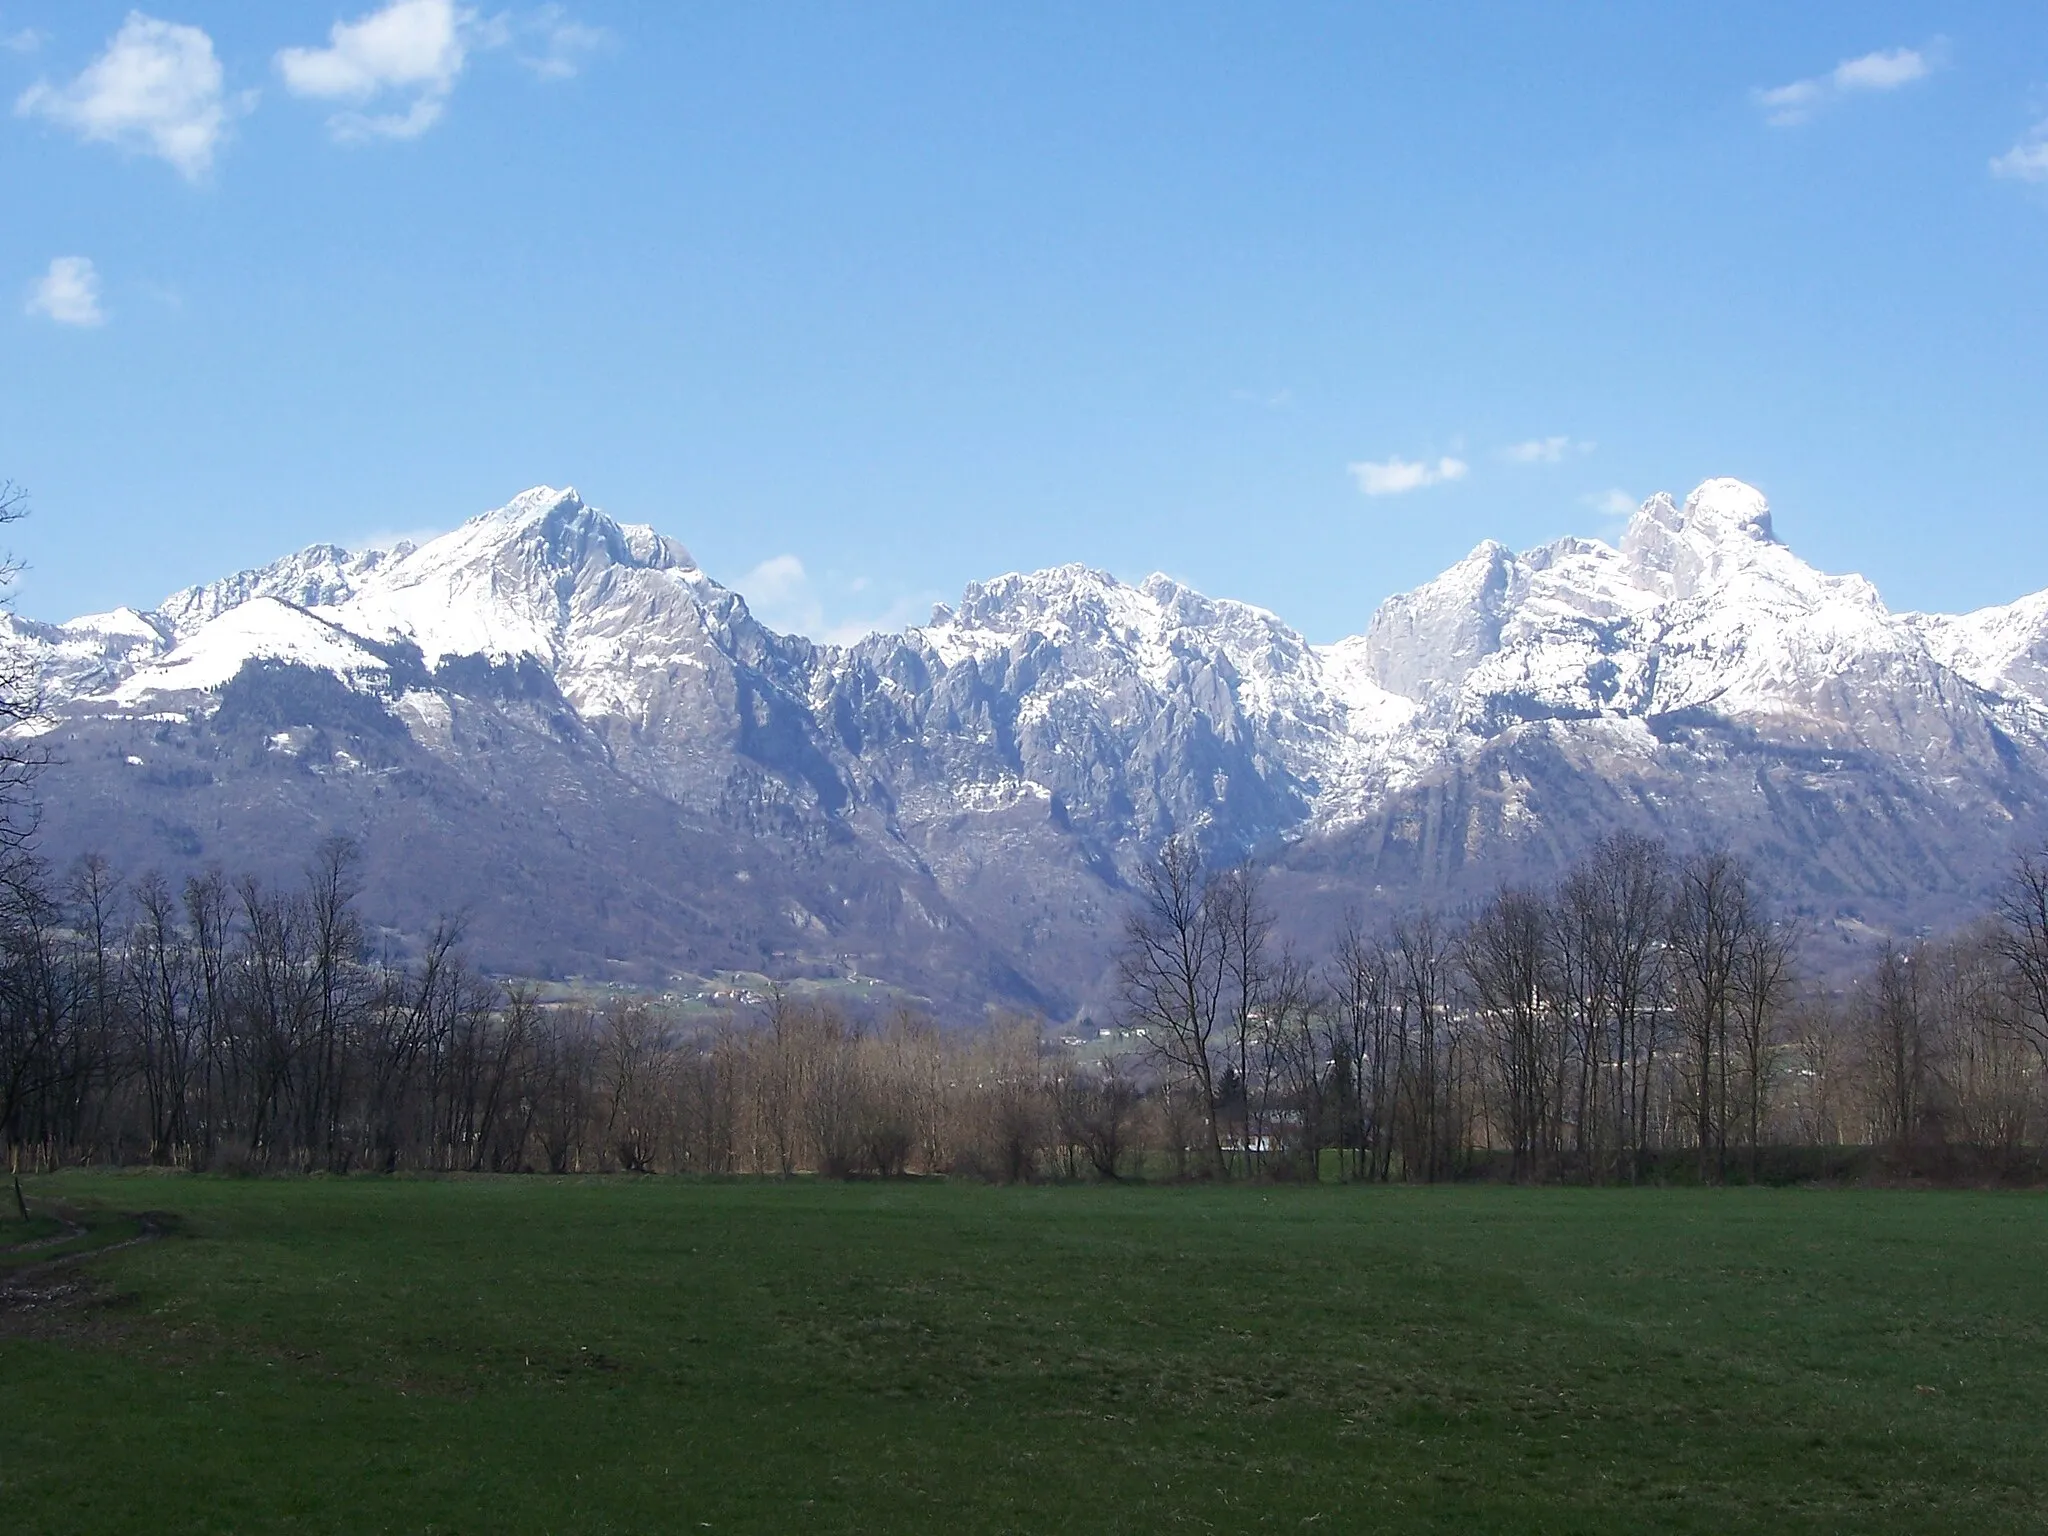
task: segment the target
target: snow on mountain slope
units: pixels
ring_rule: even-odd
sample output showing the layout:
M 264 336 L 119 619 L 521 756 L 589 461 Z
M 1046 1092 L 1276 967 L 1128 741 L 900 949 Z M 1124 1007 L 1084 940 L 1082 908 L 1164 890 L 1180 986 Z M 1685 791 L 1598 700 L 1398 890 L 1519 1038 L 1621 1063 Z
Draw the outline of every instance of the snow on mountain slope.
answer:
M 1945 665 L 1980 687 L 2048 708 L 2048 590 L 2001 605 L 1958 616 L 1911 614 L 1900 616 L 1919 633 L 1931 653 Z
M 166 642 L 165 625 L 160 616 L 147 615 L 131 607 L 123 607 L 105 613 L 84 615 L 67 622 L 62 628 L 75 635 L 113 643 L 134 642 L 146 648 L 160 647 Z
M 320 613 L 354 632 L 417 644 L 430 668 L 449 656 L 482 656 L 497 662 L 529 656 L 551 666 L 561 660 L 561 647 L 591 577 L 610 568 L 663 572 L 686 582 L 704 581 L 684 547 L 645 528 L 626 528 L 585 505 L 574 491 L 538 487 L 385 565 L 372 579 L 358 582 L 345 597 L 318 605 Z
M 1718 477 L 1695 488 L 1681 509 L 1668 494 L 1653 495 L 1634 515 L 1623 537 L 1622 551 L 1639 585 L 1666 598 L 1686 599 L 1727 586 L 1733 580 L 1759 572 L 1792 588 L 1810 588 L 1812 573 L 1777 540 L 1767 502 L 1760 492 L 1738 480 Z
M 1135 587 L 1079 565 L 971 584 L 956 609 L 940 608 L 931 623 L 896 637 L 872 637 L 844 661 L 828 655 L 823 665 L 837 673 L 872 668 L 872 684 L 846 681 L 886 740 L 905 744 L 893 776 L 928 778 L 914 792 L 922 807 L 989 807 L 1036 795 L 1063 816 L 1122 838 L 1150 838 L 1171 825 L 1241 822 L 1272 834 L 1299 818 L 1305 787 L 1295 778 L 1301 763 L 1322 760 L 1343 708 L 1321 688 L 1319 658 L 1300 636 L 1269 613 L 1247 604 L 1210 599 L 1160 574 Z M 919 775 L 912 757 L 940 758 L 937 775 Z
M 0 648 L 8 652 L 7 668 L 11 676 L 21 672 L 33 678 L 46 708 L 81 695 L 105 691 L 146 660 L 162 653 L 170 645 L 165 632 L 148 616 L 124 607 L 106 614 L 86 615 L 62 625 L 43 623 L 0 611 Z M 27 728 L 39 733 L 46 723 L 40 719 Z
M 165 694 L 214 692 L 229 682 L 253 660 L 288 663 L 331 674 L 358 690 L 389 684 L 391 664 L 341 628 L 275 597 L 257 596 L 232 608 L 200 627 L 167 654 L 137 669 L 109 692 L 108 699 L 115 705 L 140 706 Z
M 174 594 L 153 614 L 124 610 L 55 626 L 14 625 L 17 641 L 41 653 L 47 685 L 56 702 L 99 694 L 120 702 L 152 693 L 216 687 L 248 659 L 294 659 L 359 681 L 388 666 L 346 637 L 381 648 L 415 646 L 429 672 L 451 658 L 475 657 L 492 664 L 534 661 L 566 683 L 579 682 L 592 703 L 619 702 L 617 680 L 647 660 L 631 635 L 606 635 L 605 618 L 638 608 L 640 641 L 648 641 L 649 595 L 678 594 L 694 616 L 699 602 L 731 596 L 704 577 L 681 545 L 644 527 L 623 526 L 584 506 L 574 492 L 541 487 L 424 545 L 355 553 L 320 544 L 262 568 Z
M 1302 637 L 1267 611 L 1237 601 L 1212 599 L 1157 573 L 1136 588 L 1077 564 L 1026 575 L 1015 573 L 968 587 L 957 610 L 941 608 L 930 624 L 911 631 L 906 639 L 927 648 L 943 669 L 1036 652 L 1059 658 L 1056 670 L 1031 669 L 1020 716 L 1026 721 L 1047 716 L 1061 692 L 1109 701 L 1133 685 L 1156 696 L 1183 689 L 1228 734 L 1243 721 L 1284 735 L 1299 727 L 1317 728 L 1334 705 L 1322 688 L 1320 659 Z M 1113 724 L 1129 720 L 1112 712 Z
M 217 690 L 246 660 L 289 659 L 334 672 L 358 690 L 391 687 L 390 656 L 415 646 L 426 675 L 459 662 L 533 669 L 628 769 L 680 802 L 729 798 L 737 759 L 794 775 L 827 805 L 900 802 L 937 815 L 1040 795 L 1065 814 L 1106 818 L 1134 838 L 1189 820 L 1262 838 L 1368 816 L 1386 796 L 1463 760 L 1502 732 L 1546 722 L 1638 722 L 1604 737 L 1616 751 L 1654 752 L 1653 721 L 1706 716 L 1843 747 L 1938 756 L 1982 727 L 1986 689 L 2040 702 L 2048 672 L 2048 595 L 1964 618 L 1890 614 L 1866 581 L 1817 573 L 1777 539 L 1764 497 L 1726 478 L 1644 503 L 1617 546 L 1571 537 L 1519 554 L 1490 541 L 1424 587 L 1387 599 L 1363 635 L 1317 648 L 1266 610 L 1205 596 L 1158 574 L 1135 586 L 1078 565 L 976 583 L 926 625 L 843 649 L 770 634 L 674 540 L 608 518 L 567 490 L 538 487 L 420 547 L 354 554 L 325 545 L 172 597 L 153 614 L 124 610 L 55 627 L 12 622 L 14 642 L 39 654 L 51 697 L 120 710 L 165 692 Z
M 293 829 L 374 814 L 393 838 L 475 850 L 472 895 L 497 904 L 500 952 L 519 955 L 556 930 L 556 887 L 594 892 L 574 944 L 595 964 L 647 942 L 605 891 L 689 882 L 691 865 L 748 870 L 750 901 L 704 907 L 705 953 L 829 965 L 857 930 L 868 959 L 938 954 L 1059 993 L 1100 960 L 1133 867 L 1170 831 L 1192 831 L 1220 856 L 1272 855 L 1277 875 L 1342 905 L 1367 890 L 1460 900 L 1476 880 L 1541 877 L 1607 829 L 1729 839 L 1768 857 L 1776 878 L 1825 902 L 1883 901 L 1910 923 L 1995 865 L 2015 832 L 2048 818 L 2048 594 L 1961 618 L 1891 614 L 1866 581 L 1815 572 L 1777 538 L 1764 497 L 1737 481 L 1645 502 L 1617 544 L 1571 537 L 1518 553 L 1489 541 L 1430 583 L 1386 600 L 1362 635 L 1316 647 L 1271 613 L 1154 576 L 1134 585 L 1078 564 L 975 583 L 927 624 L 838 648 L 768 631 L 678 543 L 542 486 L 419 547 L 356 555 L 325 545 L 135 610 L 47 625 L 0 615 L 0 643 L 41 671 L 57 800 L 81 788 L 77 816 L 50 824 L 83 848 L 118 822 L 169 863 L 277 843 L 287 801 Z M 689 858 L 642 872 L 645 849 L 680 836 Z M 413 866 L 403 845 L 386 860 L 394 882 Z
M 1776 539 L 1763 496 L 1740 482 L 1716 479 L 1701 486 L 1681 506 L 1662 494 L 1644 503 L 1616 549 L 1593 540 L 1567 539 L 1518 555 L 1488 544 L 1434 582 L 1386 602 L 1364 640 L 1362 657 L 1381 686 L 1407 690 L 1442 725 L 1485 735 L 1521 719 L 1657 718 L 1692 710 L 1848 739 L 1869 725 L 1858 718 L 1879 691 L 1890 701 L 1887 716 L 1949 710 L 1958 685 L 1912 623 L 1890 614 L 1867 581 L 1817 573 Z
M 374 549 L 352 552 L 330 544 L 314 545 L 258 569 L 243 571 L 214 582 L 186 588 L 162 600 L 154 614 L 175 640 L 182 640 L 223 613 L 258 596 L 274 598 L 305 608 L 344 601 L 365 581 L 381 570 L 408 557 L 414 546 L 402 542 L 390 550 Z

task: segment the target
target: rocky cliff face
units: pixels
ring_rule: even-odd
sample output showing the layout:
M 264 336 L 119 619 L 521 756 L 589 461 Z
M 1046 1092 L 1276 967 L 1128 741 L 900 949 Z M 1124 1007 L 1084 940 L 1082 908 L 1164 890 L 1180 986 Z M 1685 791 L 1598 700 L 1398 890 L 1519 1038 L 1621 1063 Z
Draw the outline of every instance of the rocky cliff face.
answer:
M 46 704 L 33 729 L 53 752 L 44 847 L 56 859 L 96 845 L 131 867 L 221 862 L 284 868 L 322 831 L 354 831 L 369 850 L 370 906 L 415 929 L 438 908 L 468 908 L 479 954 L 502 969 L 635 975 L 737 967 L 884 975 L 936 996 L 1017 997 L 1059 1009 L 1100 995 L 1130 871 L 1170 831 L 1192 831 L 1222 857 L 1256 854 L 1275 864 L 1275 889 L 1308 927 L 1341 905 L 1456 900 L 1498 877 L 1539 877 L 1618 825 L 1750 848 L 1786 899 L 1825 923 L 1916 925 L 1961 910 L 2048 821 L 2048 594 L 1970 616 L 1892 615 L 1863 580 L 1816 573 L 1776 539 L 1763 497 L 1735 481 L 1645 502 L 1618 547 L 1572 538 L 1520 554 L 1488 542 L 1431 584 L 1387 601 L 1362 636 L 1316 648 L 1271 614 L 1154 577 L 1135 587 L 1077 565 L 978 583 L 924 626 L 839 649 L 768 631 L 678 543 L 542 487 L 421 547 L 354 554 L 325 545 L 137 609 L 50 625 L 8 620 L 7 640 L 41 669 Z

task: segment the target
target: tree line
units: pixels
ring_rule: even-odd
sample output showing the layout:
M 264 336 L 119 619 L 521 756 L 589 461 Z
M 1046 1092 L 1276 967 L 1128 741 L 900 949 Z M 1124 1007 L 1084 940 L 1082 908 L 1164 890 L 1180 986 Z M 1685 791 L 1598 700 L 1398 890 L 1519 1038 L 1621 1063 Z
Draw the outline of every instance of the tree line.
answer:
M 128 880 L 95 855 L 58 874 L 16 858 L 0 894 L 0 1145 L 35 1166 L 75 1160 L 277 1170 L 962 1174 L 994 1179 L 1171 1177 L 1615 1182 L 1762 1179 L 1789 1148 L 1870 1148 L 1893 1173 L 2014 1173 L 2032 1168 L 2048 1108 L 2048 860 L 2023 860 L 1995 914 L 1949 938 L 1884 947 L 1854 984 L 1828 990 L 1802 971 L 1800 931 L 1772 910 L 1748 864 L 1724 850 L 1678 855 L 1648 838 L 1614 836 L 1548 887 L 1506 886 L 1457 916 L 1418 910 L 1373 927 L 1353 919 L 1320 956 L 1284 942 L 1255 867 L 1208 868 L 1190 841 L 1171 840 L 1138 879 L 1119 954 L 1120 1005 L 1109 1042 L 1066 1035 L 1021 1012 L 946 1024 L 910 1006 L 870 1015 L 783 990 L 716 1016 L 625 996 L 600 1004 L 544 1001 L 533 986 L 481 976 L 463 958 L 458 924 L 442 922 L 402 964 L 373 959 L 347 840 L 324 842 L 294 885 L 207 871 L 175 887 L 155 873 Z
M 358 905 L 353 844 L 325 841 L 295 885 L 207 871 L 175 887 L 155 873 L 127 881 L 100 856 L 86 856 L 61 877 L 17 859 L 0 885 L 0 1145 L 17 1163 L 114 1162 L 250 1171 L 473 1171 L 899 1174 L 917 1168 L 1015 1180 L 1044 1174 L 1056 1124 L 1095 1148 L 1093 1167 L 1117 1172 L 1139 1093 L 1109 1072 L 1080 1083 L 1048 1062 L 1039 1020 L 1009 1015 L 951 1032 L 908 1007 L 873 1020 L 774 988 L 759 1006 L 706 1019 L 630 996 L 603 1003 L 543 1002 L 533 986 L 482 977 L 463 958 L 458 923 L 442 922 L 404 963 L 376 961 Z
M 1690 1150 L 1700 1179 L 1726 1179 L 1733 1157 L 1756 1158 L 1778 1128 L 1773 1112 L 1783 1019 L 1795 992 L 1794 931 L 1770 912 L 1746 863 L 1723 850 L 1675 860 L 1663 845 L 1637 836 L 1610 837 L 1550 889 L 1504 887 L 1456 921 L 1422 910 L 1370 931 L 1353 919 L 1320 965 L 1277 943 L 1257 872 L 1246 865 L 1210 873 L 1187 842 L 1171 843 L 1145 874 L 1122 960 L 1126 994 L 1175 1076 L 1203 1109 L 1202 1148 L 1213 1174 L 1290 1162 L 1315 1169 L 1333 1151 L 1356 1177 L 1436 1180 L 1506 1157 L 1507 1176 L 1524 1180 L 1634 1180 L 1671 1148 Z
M 1925 1178 L 2040 1177 L 2048 1110 L 2048 856 L 2020 859 L 1992 913 L 1946 938 L 1885 943 L 1847 983 L 1814 974 L 1800 926 L 1775 910 L 1750 862 L 1722 848 L 1677 855 L 1660 841 L 1622 833 L 1604 839 L 1552 885 L 1505 885 L 1455 918 L 1421 909 L 1372 927 L 1348 920 L 1327 957 L 1308 959 L 1280 941 L 1255 868 L 1207 869 L 1190 843 L 1172 842 L 1143 874 L 1120 963 L 1127 1006 L 1156 1043 L 1164 1081 L 1200 1111 L 1196 1139 L 1210 1174 L 1326 1175 L 1333 1164 L 1351 1177 L 1426 1181 L 1479 1175 L 1535 1182 L 1747 1181 L 1840 1169 Z M 1795 1155 L 1856 1149 L 1862 1158 Z

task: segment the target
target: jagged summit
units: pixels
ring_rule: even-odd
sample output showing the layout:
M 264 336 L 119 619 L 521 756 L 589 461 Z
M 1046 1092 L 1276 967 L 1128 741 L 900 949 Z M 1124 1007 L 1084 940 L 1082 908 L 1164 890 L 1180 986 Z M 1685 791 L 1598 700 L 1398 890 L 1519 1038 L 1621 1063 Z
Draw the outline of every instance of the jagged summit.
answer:
M 177 639 L 183 639 L 229 610 L 256 597 L 271 597 L 305 608 L 344 601 L 373 573 L 412 554 L 413 546 L 404 543 L 391 550 L 350 551 L 332 544 L 315 544 L 262 567 L 242 571 L 210 583 L 186 588 L 165 598 L 154 611 Z
M 531 526 L 558 515 L 572 516 L 587 509 L 574 487 L 556 488 L 540 484 L 524 491 L 499 508 L 485 511 L 470 519 L 470 525 L 496 524 L 517 527 Z
M 1685 598 L 1724 583 L 1741 572 L 1772 568 L 1780 574 L 1809 571 L 1775 536 L 1769 506 L 1762 493 L 1740 481 L 1725 478 L 1706 481 L 1686 498 L 1682 508 L 1663 492 L 1648 499 L 1630 521 L 1621 542 L 1621 553 L 1642 583 L 1666 596 Z
M 574 490 L 536 487 L 416 548 L 355 552 L 324 544 L 136 609 L 50 625 L 0 616 L 0 635 L 39 666 L 63 774 L 53 835 L 100 842 L 124 825 L 168 863 L 200 857 L 239 826 L 268 848 L 280 827 L 391 825 L 400 880 L 417 839 L 440 836 L 443 862 L 469 859 L 515 957 L 544 949 L 563 908 L 552 892 L 604 871 L 577 955 L 631 946 L 604 894 L 644 867 L 744 869 L 754 884 L 662 938 L 755 970 L 782 954 L 951 955 L 1058 993 L 1114 930 L 1118 887 L 1161 836 L 1188 830 L 1222 854 L 1258 851 L 1330 889 L 1453 893 L 1506 870 L 1536 870 L 1616 826 L 1747 843 L 1816 901 L 1910 904 L 1981 879 L 2017 831 L 2048 816 L 2048 594 L 1963 617 L 1892 614 L 1866 581 L 1816 572 L 1777 538 L 1765 497 L 1739 480 L 1709 480 L 1684 499 L 1650 497 L 1617 545 L 1571 536 L 1520 553 L 1489 539 L 1432 581 L 1386 600 L 1361 635 L 1316 647 L 1274 614 L 1156 574 L 1134 584 L 1080 564 L 977 581 L 924 625 L 839 648 L 769 631 L 674 540 L 589 507 Z
M 1631 521 L 1639 527 L 1654 525 L 1711 542 L 1743 541 L 1777 543 L 1768 502 L 1762 491 L 1736 478 L 1720 477 L 1707 480 L 1690 492 L 1681 508 L 1675 508 L 1668 492 L 1651 496 Z
M 1161 573 L 1134 585 L 1079 563 L 969 583 L 956 607 L 937 606 L 928 625 L 855 648 L 864 657 L 907 647 L 939 672 L 1029 653 L 1036 689 L 1115 688 L 1123 677 L 1155 694 L 1206 687 L 1207 713 L 1285 722 L 1276 733 L 1348 743 L 1406 728 L 1420 710 L 1446 730 L 1526 715 L 1640 716 L 1697 707 L 1769 713 L 1805 708 L 1827 679 L 1860 664 L 1950 670 L 1979 688 L 2037 689 L 2048 666 L 2025 662 L 2048 621 L 2044 604 L 1958 619 L 1890 615 L 1867 582 L 1817 573 L 1776 538 L 1766 497 L 1738 479 L 1707 480 L 1681 502 L 1661 493 L 1643 502 L 1616 549 L 1596 539 L 1566 538 L 1519 554 L 1489 539 L 1430 583 L 1386 600 L 1362 636 L 1317 649 L 1267 610 L 1202 594 Z M 680 622 L 692 648 L 705 638 L 774 649 L 739 597 L 706 577 L 681 543 L 588 506 L 573 488 L 535 487 L 417 547 L 355 552 L 324 544 L 171 597 L 150 614 L 127 610 L 58 626 L 72 652 L 93 656 L 56 669 L 60 691 L 148 691 L 154 666 L 183 680 L 230 668 L 238 642 L 251 658 L 279 653 L 281 623 L 231 625 L 207 642 L 207 669 L 170 656 L 234 610 L 268 598 L 373 646 L 416 645 L 428 669 L 465 655 L 502 665 L 526 658 L 554 671 L 570 694 L 623 701 L 615 669 L 685 652 L 648 643 Z M 1356 779 L 1356 764 L 1297 763 L 1305 782 Z M 819 645 L 816 665 L 843 671 L 855 653 Z

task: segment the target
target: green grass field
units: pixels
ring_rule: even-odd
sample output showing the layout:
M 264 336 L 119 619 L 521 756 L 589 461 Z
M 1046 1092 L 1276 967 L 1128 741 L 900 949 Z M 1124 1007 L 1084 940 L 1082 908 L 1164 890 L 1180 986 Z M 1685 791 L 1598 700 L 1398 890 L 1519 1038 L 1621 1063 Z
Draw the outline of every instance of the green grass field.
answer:
M 95 1234 L 133 1235 L 115 1213 L 166 1212 L 167 1235 L 87 1259 L 88 1297 L 0 1310 L 0 1527 L 10 1531 L 827 1531 L 964 1530 L 2037 1531 L 2048 1527 L 2048 1204 L 2041 1196 L 1783 1191 L 1053 1188 L 636 1180 L 262 1181 L 69 1174 L 29 1185 L 30 1200 L 86 1213 Z

